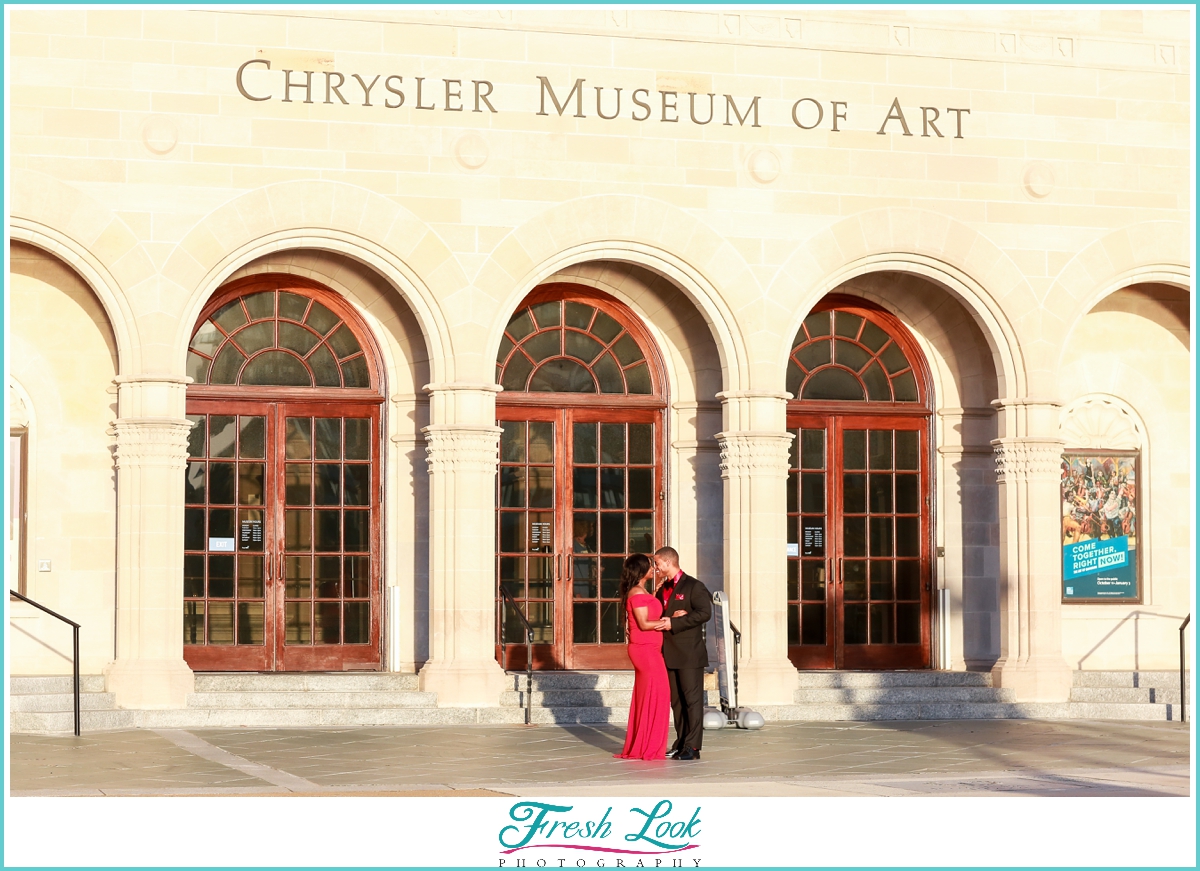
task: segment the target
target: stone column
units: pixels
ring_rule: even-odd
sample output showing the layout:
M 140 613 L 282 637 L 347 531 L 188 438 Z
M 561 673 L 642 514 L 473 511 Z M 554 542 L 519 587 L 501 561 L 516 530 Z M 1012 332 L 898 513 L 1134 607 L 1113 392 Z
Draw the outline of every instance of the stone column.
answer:
M 938 613 L 939 624 L 948 623 L 950 648 L 948 658 L 939 662 L 939 668 L 950 670 L 988 669 L 999 654 L 998 607 L 995 585 L 999 574 L 999 522 L 994 450 L 991 443 L 995 437 L 995 410 L 991 408 L 939 408 L 937 439 L 937 543 L 940 554 L 935 557 L 937 588 L 949 590 L 950 613 Z
M 1064 444 L 1058 436 L 1059 405 L 1049 401 L 1027 400 L 998 400 L 1000 437 L 993 441 L 999 486 L 1000 528 L 1000 657 L 992 669 L 994 685 L 1015 690 L 1018 701 L 1066 702 L 1071 688 L 1071 672 L 1062 655 L 1061 604 L 1061 512 L 1059 490 L 1061 459 Z
M 421 690 L 437 693 L 439 706 L 498 706 L 505 678 L 495 656 L 495 494 L 500 428 L 495 425 L 495 396 L 498 385 L 456 384 L 429 384 L 431 424 L 424 428 L 429 476 L 430 521 L 429 526 L 429 659 L 420 672 Z
M 184 479 L 190 423 L 185 416 L 185 388 L 190 378 L 150 377 L 118 377 L 118 418 L 114 423 L 117 475 L 116 658 L 106 671 L 106 690 L 115 694 L 117 707 L 138 709 L 183 707 L 194 688 L 193 673 L 183 659 L 183 581 Z
M 725 586 L 730 602 L 730 617 L 743 634 L 739 664 L 739 705 L 768 705 L 793 704 L 798 672 L 787 657 L 786 602 L 786 488 L 789 448 L 793 436 L 786 431 L 786 393 L 725 392 L 717 394 L 724 404 L 725 431 L 718 433 L 724 494 Z

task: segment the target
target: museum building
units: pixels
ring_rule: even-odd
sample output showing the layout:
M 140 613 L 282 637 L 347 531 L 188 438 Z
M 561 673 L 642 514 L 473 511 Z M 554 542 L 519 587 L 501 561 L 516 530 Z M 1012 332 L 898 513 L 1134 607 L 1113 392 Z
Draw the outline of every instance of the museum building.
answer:
M 1076 671 L 1173 670 L 1192 592 L 1191 13 L 1164 9 L 383 9 L 8 8 L 8 586 L 81 624 L 81 667 L 128 709 L 183 708 L 200 672 L 384 672 L 413 673 L 441 707 L 497 707 L 510 668 L 598 672 L 629 669 L 616 582 L 624 556 L 672 544 L 686 570 L 725 595 L 741 633 L 740 698 L 760 706 L 791 704 L 801 671 L 982 671 L 1019 701 L 1064 702 Z M 70 630 L 30 604 L 8 601 L 10 674 L 70 674 Z

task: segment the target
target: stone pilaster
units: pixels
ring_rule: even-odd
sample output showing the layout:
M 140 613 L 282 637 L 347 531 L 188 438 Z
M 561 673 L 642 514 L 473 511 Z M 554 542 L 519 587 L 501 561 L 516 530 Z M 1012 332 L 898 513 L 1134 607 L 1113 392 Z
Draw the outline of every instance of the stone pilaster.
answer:
M 112 424 L 116 442 L 117 498 L 116 658 L 106 671 L 106 690 L 115 694 L 117 707 L 142 709 L 183 707 L 194 688 L 193 673 L 183 660 L 183 577 L 184 481 L 188 433 L 193 425 L 184 417 L 186 379 L 144 377 L 117 379 L 119 418 Z
M 798 672 L 787 658 L 786 599 L 786 488 L 789 448 L 793 436 L 786 431 L 786 394 L 729 392 L 717 395 L 724 403 L 726 430 L 716 435 L 721 453 L 720 466 L 724 490 L 725 588 L 730 601 L 731 617 L 743 634 L 739 662 L 739 705 L 793 704 Z
M 949 613 L 938 613 L 938 639 L 944 624 L 948 630 L 949 650 L 938 661 L 939 668 L 951 670 L 990 668 L 999 654 L 998 606 L 996 592 L 999 572 L 997 487 L 994 456 L 995 410 L 989 407 L 975 408 L 940 408 L 937 413 L 937 538 L 938 554 L 935 558 L 937 589 L 949 591 Z
M 1000 656 L 992 671 L 995 686 L 1015 690 L 1018 701 L 1065 701 L 1070 693 L 1071 673 L 1062 655 L 1061 614 L 1061 517 L 1059 486 L 1063 442 L 1057 436 L 1058 405 L 1050 402 L 1000 401 L 994 403 L 1000 411 L 1001 437 L 993 441 L 1000 494 Z
M 429 475 L 430 511 L 429 544 L 429 659 L 420 672 L 421 690 L 437 693 L 439 706 L 498 706 L 505 675 L 495 659 L 495 480 L 497 472 L 500 429 L 494 423 L 496 385 L 430 384 L 432 424 L 424 428 Z

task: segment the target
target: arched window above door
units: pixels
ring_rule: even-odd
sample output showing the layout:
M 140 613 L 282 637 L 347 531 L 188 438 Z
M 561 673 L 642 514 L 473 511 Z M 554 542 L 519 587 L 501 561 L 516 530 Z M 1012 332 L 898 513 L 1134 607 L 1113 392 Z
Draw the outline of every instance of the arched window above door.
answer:
M 194 334 L 187 355 L 187 373 L 196 385 L 332 388 L 372 388 L 371 369 L 361 341 L 345 317 L 308 294 L 305 287 L 290 287 L 256 291 L 239 295 L 221 305 L 204 320 Z
M 786 389 L 800 400 L 916 403 L 922 401 L 917 374 L 893 327 L 882 317 L 873 317 L 873 312 L 832 309 L 812 313 L 805 320 L 795 339 L 788 363 Z
M 571 298 L 554 298 L 529 304 L 518 310 L 507 326 L 497 356 L 497 381 L 507 392 L 637 395 L 654 395 L 656 379 L 646 352 L 632 330 L 604 305 Z

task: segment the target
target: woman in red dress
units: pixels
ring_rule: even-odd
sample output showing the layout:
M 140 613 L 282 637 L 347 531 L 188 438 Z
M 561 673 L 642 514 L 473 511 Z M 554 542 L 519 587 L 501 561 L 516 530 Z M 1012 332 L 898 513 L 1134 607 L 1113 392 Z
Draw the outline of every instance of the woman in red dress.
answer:
M 663 659 L 661 623 L 662 605 L 647 589 L 653 574 L 650 558 L 636 553 L 625 561 L 622 572 L 620 591 L 626 614 L 629 636 L 628 653 L 635 669 L 635 681 L 624 748 L 617 758 L 652 760 L 665 759 L 669 728 L 670 692 L 665 664 Z

